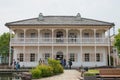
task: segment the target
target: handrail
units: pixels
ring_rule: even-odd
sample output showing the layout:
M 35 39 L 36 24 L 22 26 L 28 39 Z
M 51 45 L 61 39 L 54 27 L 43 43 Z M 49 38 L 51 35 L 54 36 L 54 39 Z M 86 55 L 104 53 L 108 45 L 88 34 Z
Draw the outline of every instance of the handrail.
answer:
M 53 41 L 52 38 L 38 38 L 40 39 L 36 38 L 12 38 L 11 41 L 11 43 L 15 43 L 13 44 L 18 43 L 31 43 L 29 44 L 33 43 L 37 43 L 41 44 L 48 43 L 52 44 L 52 43 L 56 44 L 59 43 L 63 44 L 61 43 L 66 44 L 64 43 L 72 44 L 72 43 L 76 44 L 80 43 L 84 44 L 97 43 L 97 44 L 100 43 L 98 44 L 104 43 L 108 43 L 108 38 L 53 38 Z

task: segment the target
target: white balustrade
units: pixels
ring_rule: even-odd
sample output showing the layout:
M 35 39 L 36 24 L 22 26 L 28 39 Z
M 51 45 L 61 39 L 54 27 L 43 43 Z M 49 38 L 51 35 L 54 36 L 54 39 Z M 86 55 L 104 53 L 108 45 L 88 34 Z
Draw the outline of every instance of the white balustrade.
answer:
M 82 38 L 82 42 L 80 38 L 67 38 L 69 39 L 63 38 L 53 38 L 53 41 L 52 38 L 38 38 L 40 39 L 36 38 L 24 38 L 26 39 L 22 38 L 12 38 L 11 41 L 12 44 L 39 44 L 37 43 L 42 44 L 53 44 L 51 43 L 56 44 L 67 44 L 65 43 L 72 44 L 95 44 L 93 43 L 100 44 L 107 44 L 108 42 L 108 38 L 95 38 L 97 39 L 91 38 Z

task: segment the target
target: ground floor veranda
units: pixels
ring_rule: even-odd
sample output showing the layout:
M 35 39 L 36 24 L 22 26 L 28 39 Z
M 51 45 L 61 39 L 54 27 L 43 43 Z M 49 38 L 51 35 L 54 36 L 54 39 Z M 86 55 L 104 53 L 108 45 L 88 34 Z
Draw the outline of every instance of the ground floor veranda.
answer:
M 49 58 L 56 59 L 66 59 L 67 62 L 70 58 L 71 59 L 73 63 L 72 67 L 89 66 L 87 67 L 102 66 L 107 66 L 107 58 L 108 48 L 106 47 L 100 46 L 102 47 L 98 46 L 100 47 L 88 46 L 81 47 L 79 46 L 67 46 L 69 47 L 63 46 L 53 46 L 55 47 L 47 46 L 39 46 L 41 47 L 29 46 L 25 47 L 21 46 L 23 47 L 14 47 L 13 59 L 17 60 L 18 58 L 20 62 L 21 67 L 22 66 L 27 67 L 33 67 L 38 65 L 39 64 L 39 60 L 41 59 L 45 61 Z

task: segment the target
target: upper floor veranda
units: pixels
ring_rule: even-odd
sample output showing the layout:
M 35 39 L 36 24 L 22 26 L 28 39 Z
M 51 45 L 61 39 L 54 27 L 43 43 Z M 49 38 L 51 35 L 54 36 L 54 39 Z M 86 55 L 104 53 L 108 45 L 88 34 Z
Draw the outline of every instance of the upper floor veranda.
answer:
M 15 28 L 10 30 L 13 31 L 15 35 L 14 38 L 11 38 L 11 45 L 15 46 L 30 45 L 39 45 L 37 44 L 42 45 L 52 45 L 50 44 L 57 45 L 67 45 L 65 44 L 71 45 L 69 44 L 74 45 L 72 44 L 76 45 L 80 45 L 83 44 L 88 46 L 88 45 L 90 46 L 95 45 L 95 44 L 99 46 L 100 45 L 104 46 L 108 46 L 110 42 L 109 43 L 110 39 L 109 41 L 110 30 L 107 28 L 84 28 L 86 27 L 82 28 L 56 28 L 58 27 L 54 28 L 50 28 L 51 27 L 47 28 L 20 28 L 22 29 Z

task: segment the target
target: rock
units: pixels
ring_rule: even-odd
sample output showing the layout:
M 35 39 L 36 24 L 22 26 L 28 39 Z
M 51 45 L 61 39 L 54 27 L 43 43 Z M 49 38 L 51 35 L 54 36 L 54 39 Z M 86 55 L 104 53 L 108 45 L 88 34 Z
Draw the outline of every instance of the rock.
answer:
M 21 75 L 21 79 L 24 80 L 32 80 L 32 74 L 28 72 L 23 72 Z

